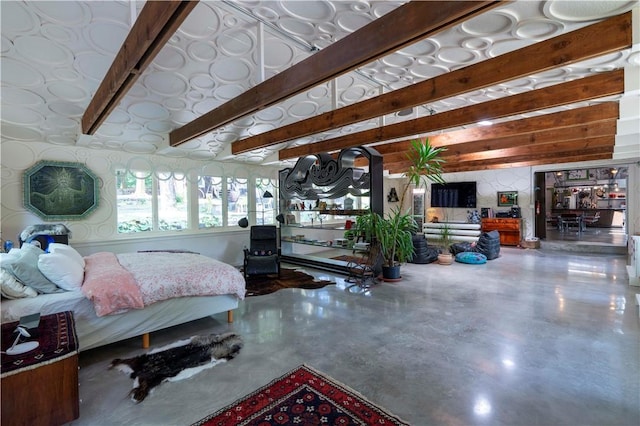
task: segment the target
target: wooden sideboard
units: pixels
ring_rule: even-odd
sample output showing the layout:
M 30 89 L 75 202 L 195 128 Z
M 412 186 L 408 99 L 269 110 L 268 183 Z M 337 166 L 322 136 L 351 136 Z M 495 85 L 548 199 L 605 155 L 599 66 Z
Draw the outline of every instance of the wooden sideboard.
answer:
M 500 236 L 500 244 L 507 246 L 519 246 L 522 239 L 522 219 L 518 218 L 482 218 L 481 227 L 482 232 L 487 232 L 495 230 L 499 232 Z

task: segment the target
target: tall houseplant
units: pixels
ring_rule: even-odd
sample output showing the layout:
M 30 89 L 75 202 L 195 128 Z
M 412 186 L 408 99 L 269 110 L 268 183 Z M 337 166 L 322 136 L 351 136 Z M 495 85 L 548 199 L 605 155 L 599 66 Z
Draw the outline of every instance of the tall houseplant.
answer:
M 403 206 L 404 200 L 410 186 L 420 188 L 424 183 L 424 178 L 435 183 L 444 183 L 445 181 L 442 176 L 445 160 L 441 157 L 442 153 L 446 151 L 446 147 L 433 147 L 427 137 L 423 142 L 419 139 L 411 140 L 411 147 L 406 154 L 409 166 L 403 174 L 407 180 L 402 191 L 400 202 L 400 206 Z
M 416 223 L 409 209 L 403 211 L 403 203 L 409 186 L 413 185 L 417 187 L 421 186 L 424 178 L 436 182 L 444 182 L 442 175 L 442 165 L 444 161 L 440 156 L 446 148 L 435 148 L 431 146 L 427 138 L 423 143 L 420 139 L 411 140 L 411 147 L 406 155 L 409 164 L 408 169 L 404 172 L 407 182 L 402 191 L 400 204 L 383 217 L 373 212 L 360 216 L 356 220 L 356 230 L 367 237 L 370 242 L 378 245 L 383 261 L 383 278 L 391 279 L 400 277 L 399 271 L 400 265 L 412 259 L 414 253 L 413 240 L 413 234 L 419 231 Z
M 379 244 L 380 250 L 383 260 L 383 278 L 396 279 L 400 278 L 399 268 L 401 264 L 406 262 L 412 259 L 414 252 L 412 235 L 417 231 L 417 225 L 411 214 L 407 212 L 403 213 L 400 207 L 396 207 L 380 221 L 375 234 Z
M 351 230 L 365 238 L 370 244 L 370 250 L 379 253 L 382 265 L 383 278 L 399 278 L 399 270 L 400 264 L 411 260 L 414 253 L 412 235 L 417 230 L 417 226 L 412 216 L 408 213 L 402 213 L 398 206 L 384 217 L 375 212 L 371 212 L 358 216 Z

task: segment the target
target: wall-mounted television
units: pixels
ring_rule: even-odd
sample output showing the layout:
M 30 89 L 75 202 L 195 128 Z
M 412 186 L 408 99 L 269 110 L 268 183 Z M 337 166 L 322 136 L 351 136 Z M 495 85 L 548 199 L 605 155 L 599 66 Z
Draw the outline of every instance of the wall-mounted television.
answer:
M 470 208 L 476 208 L 476 201 L 477 197 L 476 186 L 476 182 L 451 182 L 442 184 L 434 183 L 431 186 L 431 207 L 447 207 Z

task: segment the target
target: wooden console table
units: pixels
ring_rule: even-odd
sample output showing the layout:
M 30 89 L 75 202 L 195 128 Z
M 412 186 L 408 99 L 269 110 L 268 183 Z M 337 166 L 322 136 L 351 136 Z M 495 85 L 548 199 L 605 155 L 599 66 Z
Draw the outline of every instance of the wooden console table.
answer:
M 500 236 L 500 244 L 507 246 L 519 246 L 522 239 L 522 219 L 518 218 L 482 218 L 482 232 L 489 232 L 495 230 L 499 232 Z
M 68 423 L 79 417 L 78 362 L 78 347 L 73 316 L 72 312 L 68 311 L 42 316 L 38 328 L 28 329 L 31 336 L 30 340 L 36 340 L 40 343 L 36 349 L 19 355 L 2 354 L 1 371 L 1 421 L 3 426 L 24 425 L 32 426 L 37 425 L 50 426 Z M 14 332 L 19 322 L 2 324 L 2 351 L 6 351 L 12 344 L 16 336 Z

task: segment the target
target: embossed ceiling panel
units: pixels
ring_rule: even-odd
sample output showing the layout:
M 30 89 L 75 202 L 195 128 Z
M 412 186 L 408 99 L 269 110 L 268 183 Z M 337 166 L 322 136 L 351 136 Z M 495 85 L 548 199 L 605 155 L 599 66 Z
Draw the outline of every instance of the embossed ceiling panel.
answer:
M 424 105 L 399 113 L 394 113 L 238 155 L 229 155 L 231 143 L 259 134 L 471 65 L 630 10 L 638 1 L 517 1 L 508 3 L 338 77 L 176 147 L 169 147 L 169 132 L 226 103 L 253 86 L 285 70 L 405 3 L 401 1 L 360 0 L 332 1 L 255 0 L 201 1 L 93 136 L 81 137 L 80 119 L 133 24 L 131 20 L 142 8 L 145 2 L 99 1 L 51 1 L 34 2 L 0 1 L 2 42 L 1 76 L 2 140 L 45 141 L 55 145 L 80 145 L 145 154 L 254 163 L 273 161 L 273 154 L 282 148 L 294 147 L 512 95 L 640 62 L 639 55 L 623 51 Z

